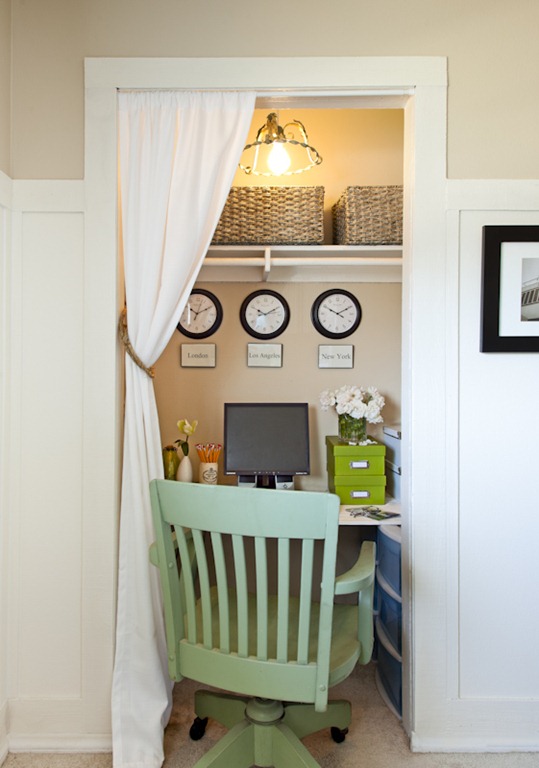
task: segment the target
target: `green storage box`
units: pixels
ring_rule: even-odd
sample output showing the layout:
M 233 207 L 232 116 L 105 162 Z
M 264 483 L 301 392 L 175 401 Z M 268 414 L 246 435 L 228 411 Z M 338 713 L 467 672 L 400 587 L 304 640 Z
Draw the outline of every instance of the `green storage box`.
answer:
M 352 445 L 342 442 L 337 436 L 326 436 L 327 454 L 327 470 L 329 476 L 340 476 L 349 475 L 353 476 L 368 475 L 385 475 L 385 460 L 386 446 L 378 443 L 364 446 Z
M 380 443 L 374 443 L 367 445 L 351 445 L 343 441 L 337 436 L 326 436 L 328 482 L 329 490 L 339 496 L 342 504 L 351 505 L 385 504 L 386 477 L 384 473 L 386 446 Z
M 380 505 L 385 503 L 385 495 L 386 479 L 385 475 L 365 475 L 360 478 L 356 476 L 329 476 L 329 490 L 338 495 L 343 505 L 363 505 L 376 504 Z

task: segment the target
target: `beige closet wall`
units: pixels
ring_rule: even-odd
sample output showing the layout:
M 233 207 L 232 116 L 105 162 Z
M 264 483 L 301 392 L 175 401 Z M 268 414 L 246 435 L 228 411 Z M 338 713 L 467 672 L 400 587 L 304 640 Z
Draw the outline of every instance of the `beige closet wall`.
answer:
M 10 86 L 11 82 L 11 0 L 0 0 L 0 171 L 10 175 L 10 158 L 11 90 Z
M 12 0 L 13 30 L 13 178 L 78 179 L 83 177 L 83 57 L 356 56 L 447 56 L 449 61 L 448 162 L 450 178 L 539 178 L 539 144 L 536 140 L 536 127 L 539 123 L 539 101 L 529 96 L 539 91 L 536 36 L 539 25 L 539 4 L 532 0 L 508 3 L 503 0 L 410 0 L 405 3 L 395 0 L 344 0 L 313 4 L 311 0 L 274 0 L 270 11 L 250 0 L 224 4 L 221 0 L 204 0 L 198 3 L 137 0 Z

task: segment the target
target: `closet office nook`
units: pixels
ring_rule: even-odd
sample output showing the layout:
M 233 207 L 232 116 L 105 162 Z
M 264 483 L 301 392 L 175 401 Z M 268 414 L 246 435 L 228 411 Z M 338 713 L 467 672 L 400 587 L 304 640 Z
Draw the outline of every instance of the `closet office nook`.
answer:
M 368 242 L 345 243 L 334 222 L 333 209 L 349 187 L 402 190 L 404 154 L 404 110 L 398 109 L 363 108 L 357 98 L 335 99 L 331 107 L 321 105 L 314 97 L 292 103 L 258 100 L 249 133 L 250 142 L 271 113 L 276 113 L 280 126 L 298 122 L 308 131 L 308 141 L 322 157 L 322 162 L 302 173 L 277 176 L 249 175 L 238 167 L 233 184 L 233 205 L 245 187 L 255 194 L 270 186 L 278 195 L 294 188 L 289 197 L 293 216 L 310 218 L 297 203 L 297 195 L 323 195 L 323 212 L 315 243 L 286 242 L 286 236 L 272 231 L 266 243 L 255 230 L 256 243 L 238 242 L 219 225 L 194 287 L 218 305 L 216 324 L 195 337 L 177 330 L 156 365 L 155 388 L 163 446 L 184 437 L 175 426 L 180 419 L 199 422 L 195 433 L 189 440 L 194 481 L 199 477 L 196 443 L 224 443 L 224 403 L 307 402 L 310 431 L 310 472 L 295 478 L 295 487 L 300 490 L 328 491 L 326 436 L 338 434 L 338 419 L 334 408 L 321 410 L 320 393 L 347 385 L 374 387 L 384 396 L 383 423 L 369 425 L 368 434 L 382 443 L 388 443 L 385 427 L 400 437 L 402 333 L 402 203 L 400 213 L 400 232 L 396 238 L 388 231 L 371 238 L 385 240 L 384 244 Z M 378 687 L 391 709 L 400 717 L 402 712 L 401 675 L 400 616 L 392 616 L 401 599 L 381 576 L 377 588 L 389 633 L 379 626 L 383 646 L 379 654 L 382 680 Z M 326 337 L 313 321 L 313 308 L 325 292 L 343 290 L 352 295 L 361 309 L 358 327 L 343 338 Z M 266 339 L 252 335 L 241 310 L 249 297 L 269 293 L 285 300 L 289 314 L 283 331 Z M 361 539 L 377 537 L 378 526 L 341 525 L 339 557 L 346 568 L 354 561 Z M 400 462 L 390 436 L 385 465 L 387 501 L 400 495 Z M 219 484 L 236 483 L 236 478 L 225 475 L 222 453 L 218 469 Z M 253 364 L 253 356 L 274 352 L 278 362 L 268 356 L 266 364 Z M 382 538 L 382 548 L 392 553 L 396 535 Z M 327 352 L 341 355 L 345 362 L 325 363 Z M 398 640 L 391 630 L 398 623 Z
M 282 335 L 283 365 L 278 368 L 250 368 L 245 361 L 247 338 L 237 317 L 245 296 L 257 289 L 256 283 L 239 282 L 236 266 L 229 264 L 207 283 L 233 295 L 233 305 L 223 304 L 223 320 L 215 338 L 216 366 L 203 371 L 180 368 L 178 357 L 183 340 L 175 330 L 164 342 L 170 349 L 147 361 L 160 367 L 153 381 L 136 373 L 110 329 L 116 324 L 124 303 L 122 250 L 118 248 L 118 92 L 124 89 L 171 89 L 254 94 L 263 119 L 254 124 L 256 130 L 271 111 L 283 111 L 285 97 L 300 120 L 299 103 L 306 109 L 401 110 L 403 115 L 401 175 L 404 189 L 402 283 L 368 283 L 370 299 L 360 297 L 364 318 L 359 328 L 368 330 L 367 318 L 375 318 L 373 305 L 384 322 L 374 322 L 373 331 L 384 332 L 366 366 L 342 372 L 374 384 L 374 362 L 390 338 L 395 354 L 384 355 L 384 366 L 391 360 L 399 373 L 378 383 L 391 408 L 383 412 L 387 423 L 402 416 L 402 542 L 403 668 L 403 726 L 414 743 L 420 743 L 432 729 L 421 715 L 435 711 L 436 702 L 445 701 L 445 681 L 431 678 L 430 668 L 443 669 L 444 648 L 448 647 L 447 624 L 432 617 L 452 609 L 446 584 L 430 581 L 437 589 L 417 592 L 417 574 L 429 577 L 443 571 L 448 561 L 448 540 L 432 532 L 446 530 L 447 501 L 444 482 L 447 474 L 445 427 L 440 418 L 445 405 L 447 344 L 444 296 L 447 67 L 444 59 L 402 58 L 270 59 L 86 60 L 86 113 L 85 346 L 85 427 L 94 438 L 89 448 L 109 470 L 105 482 L 91 461 L 86 464 L 87 480 L 100 490 L 106 509 L 117 504 L 120 480 L 130 468 L 121 445 L 124 422 L 123 371 L 133 371 L 133 382 L 152 399 L 155 385 L 160 432 L 158 441 L 138 430 L 142 443 L 133 460 L 141 456 L 162 464 L 161 446 L 179 438 L 176 422 L 182 418 L 199 419 L 197 442 L 217 440 L 222 420 L 220 405 L 232 393 L 238 400 L 243 386 L 256 401 L 261 382 L 268 397 L 290 402 L 292 390 L 303 382 L 302 402 L 310 402 L 312 444 L 318 446 L 309 477 L 326 490 L 322 441 L 336 431 L 336 415 L 319 411 L 320 382 L 311 379 L 328 373 L 318 367 L 316 351 L 320 343 L 309 316 L 313 302 L 330 285 L 344 285 L 343 268 L 326 266 L 315 284 L 305 279 L 312 266 L 290 266 L 281 290 L 290 306 L 291 320 Z M 145 510 L 137 503 L 139 478 L 129 480 L 134 493 L 119 508 L 122 587 L 117 591 L 130 612 L 137 596 L 148 592 Z M 114 667 L 115 695 L 113 703 L 119 737 L 112 739 L 120 750 L 126 742 L 121 735 L 127 730 L 143 751 L 160 738 L 158 729 L 147 728 L 140 737 L 129 729 L 129 718 L 134 706 L 128 683 L 137 672 L 133 662 Z M 123 609 L 117 619 L 116 642 L 130 651 L 117 659 L 135 660 L 140 653 L 158 669 L 155 642 L 140 642 L 131 630 L 133 619 Z M 394 311 L 403 332 L 387 328 L 387 313 L 395 304 L 378 300 L 377 292 L 391 288 L 403 305 Z M 247 267 L 242 271 L 265 285 L 278 276 L 275 258 L 264 281 L 264 263 Z M 316 137 L 316 128 L 305 119 L 310 139 L 325 159 L 311 174 L 329 166 L 329 156 Z M 95 360 L 100 359 L 100 382 L 108 371 L 110 384 L 105 391 L 95 385 Z M 156 670 L 153 695 L 165 704 L 164 685 Z M 107 516 L 109 540 L 117 541 L 117 517 Z M 366 348 L 353 341 L 356 367 L 366 356 Z M 199 373 L 205 373 L 204 396 L 192 386 Z M 146 678 L 136 705 L 137 713 L 147 697 Z M 302 310 L 298 308 L 300 291 L 310 291 Z M 289 343 L 293 333 L 302 340 L 293 350 Z M 208 282 L 208 263 L 197 277 Z M 252 136 L 252 111 L 244 135 Z M 420 636 L 420 654 L 415 652 L 414 637 Z M 361 269 L 363 281 L 372 264 Z M 103 419 L 104 408 L 115 418 Z M 150 614 L 147 629 L 154 631 Z M 133 536 L 140 546 L 133 551 Z M 104 298 L 103 285 L 111 287 Z

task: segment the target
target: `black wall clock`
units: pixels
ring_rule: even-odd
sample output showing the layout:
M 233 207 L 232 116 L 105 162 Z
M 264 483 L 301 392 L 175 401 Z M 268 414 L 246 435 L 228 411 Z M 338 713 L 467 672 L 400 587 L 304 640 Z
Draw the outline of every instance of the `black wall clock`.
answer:
M 178 331 L 189 338 L 198 339 L 206 338 L 215 333 L 221 324 L 223 317 L 223 313 L 222 306 L 218 298 L 212 292 L 202 289 L 194 289 L 191 293 L 186 306 L 183 311 L 177 326 Z
M 351 335 L 359 326 L 362 316 L 361 306 L 357 298 L 349 292 L 343 289 L 332 289 L 324 292 L 317 297 L 311 308 L 311 320 L 317 331 L 324 336 L 331 339 L 341 339 Z
M 244 300 L 240 309 L 240 321 L 245 331 L 255 338 L 260 339 L 273 339 L 282 333 L 288 325 L 290 317 L 290 312 L 288 304 L 282 295 L 272 290 L 262 289 L 249 294 Z

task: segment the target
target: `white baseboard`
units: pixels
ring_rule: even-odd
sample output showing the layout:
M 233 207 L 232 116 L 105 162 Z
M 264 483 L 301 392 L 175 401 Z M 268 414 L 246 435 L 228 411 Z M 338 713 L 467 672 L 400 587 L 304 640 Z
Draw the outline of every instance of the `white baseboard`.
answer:
M 0 766 L 2 765 L 7 756 L 9 750 L 8 747 L 7 724 L 7 705 L 4 703 L 0 708 Z
M 8 740 L 8 752 L 13 753 L 107 753 L 112 752 L 112 740 L 110 734 L 94 734 L 90 735 L 84 734 L 79 735 L 71 734 L 36 735 L 32 734 L 16 734 L 10 736 Z
M 410 739 L 410 748 L 413 753 L 485 753 L 524 752 L 539 752 L 539 740 L 526 737 L 520 738 L 521 734 L 516 734 L 512 739 L 510 736 L 498 737 L 493 733 L 490 739 L 487 735 L 476 736 L 459 733 L 454 736 L 448 735 L 442 738 L 434 737 L 419 737 L 413 732 Z

